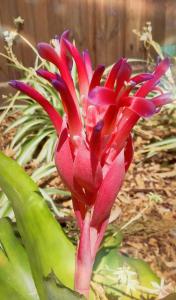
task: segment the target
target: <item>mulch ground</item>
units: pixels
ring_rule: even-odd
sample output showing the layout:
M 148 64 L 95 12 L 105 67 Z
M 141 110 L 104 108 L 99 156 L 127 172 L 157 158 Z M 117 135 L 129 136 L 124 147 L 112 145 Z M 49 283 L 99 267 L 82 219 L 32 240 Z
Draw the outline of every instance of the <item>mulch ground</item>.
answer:
M 160 277 L 164 279 L 166 292 L 173 291 L 176 283 L 176 154 L 176 148 L 171 151 L 163 151 L 147 159 L 146 154 L 141 152 L 152 140 L 159 141 L 160 139 L 172 136 L 176 136 L 176 114 L 175 112 L 167 119 L 167 112 L 163 111 L 159 116 L 141 125 L 138 129 L 135 144 L 136 151 L 135 152 L 134 163 L 131 165 L 121 192 L 118 197 L 117 203 L 121 209 L 121 213 L 117 221 L 117 225 L 124 228 L 125 236 L 121 250 L 125 253 L 134 257 L 144 259 Z
M 176 149 L 172 151 L 162 151 L 151 157 L 147 158 L 147 154 L 143 153 L 144 147 L 153 141 L 158 141 L 164 138 L 176 135 L 176 118 L 175 113 L 170 116 L 165 109 L 159 116 L 136 127 L 135 136 L 135 154 L 134 161 L 130 168 L 122 189 L 118 196 L 112 215 L 113 223 L 117 228 L 123 228 L 124 238 L 121 250 L 122 252 L 134 257 L 143 259 L 150 264 L 153 270 L 161 277 L 165 280 L 165 285 L 166 293 L 172 292 L 176 283 L 176 157 L 175 155 Z M 5 151 L 10 157 L 13 153 L 9 150 L 9 144 L 14 132 L 4 136 L 4 130 L 7 125 L 7 119 L 0 127 L 0 149 Z M 63 186 L 56 173 L 53 176 L 47 179 L 46 182 L 41 182 L 41 185 Z M 55 198 L 61 210 L 64 209 L 71 210 L 71 200 L 65 201 Z M 69 220 L 69 228 L 73 228 L 74 234 L 74 224 L 72 227 L 73 215 L 71 212 L 71 216 L 63 220 L 59 220 L 63 223 Z M 29 169 L 35 165 L 32 163 Z M 8 123 L 12 120 L 8 118 Z
M 121 227 L 124 228 L 125 236 L 121 250 L 125 253 L 136 258 L 141 258 L 150 264 L 152 268 L 159 276 L 165 280 L 165 285 L 172 290 L 174 288 L 176 281 L 176 179 L 176 159 L 174 165 L 174 159 L 172 154 L 166 154 L 170 157 L 171 163 L 166 166 L 161 165 L 166 153 L 163 153 L 145 162 L 140 160 L 136 159 L 127 176 L 124 185 L 120 194 L 119 194 L 117 202 L 121 209 L 121 213 L 116 223 Z

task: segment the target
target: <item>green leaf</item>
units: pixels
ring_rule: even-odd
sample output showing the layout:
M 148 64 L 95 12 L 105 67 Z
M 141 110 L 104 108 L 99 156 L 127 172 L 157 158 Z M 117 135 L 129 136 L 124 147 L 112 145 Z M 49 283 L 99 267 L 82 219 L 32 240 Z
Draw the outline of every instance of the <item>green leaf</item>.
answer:
M 15 300 L 37 300 L 39 299 L 35 285 L 33 280 L 28 258 L 23 247 L 20 242 L 15 235 L 11 224 L 9 220 L 5 218 L 0 220 L 0 243 L 1 247 L 0 254 L 0 291 L 1 299 L 4 300 L 14 299 Z
M 48 141 L 47 150 L 47 159 L 46 157 L 47 162 L 50 162 L 53 158 L 56 146 L 57 140 L 57 138 L 56 133 L 53 133 L 50 137 Z
M 47 140 L 46 141 L 43 145 L 38 155 L 37 154 L 37 159 L 39 162 L 46 161 L 48 163 L 52 161 L 54 156 L 55 146 L 56 148 L 57 137 L 55 133 L 55 132 L 47 136 Z
M 104 249 L 105 247 L 109 249 L 112 248 L 116 248 L 117 250 L 118 246 L 119 248 L 121 244 L 123 239 L 123 235 L 121 231 L 120 231 L 115 235 L 113 235 L 112 232 L 108 232 L 110 233 L 106 235 L 103 241 L 103 245 Z
M 36 120 L 26 122 L 23 127 L 19 128 L 18 131 L 12 141 L 11 146 L 12 147 L 14 147 L 16 143 L 17 144 L 19 140 L 21 140 L 23 136 L 29 134 L 29 132 L 39 127 L 40 128 L 45 125 L 45 120 L 43 119 L 36 119 L 38 120 L 34 119 Z
M 51 187 L 47 187 L 49 188 L 42 189 L 49 195 L 56 195 L 64 197 L 71 198 L 71 193 L 68 191 L 64 190 Z
M 9 215 L 13 216 L 15 214 L 13 214 L 11 206 L 9 201 L 5 194 L 2 192 L 0 192 L 0 218 L 9 216 Z
M 51 300 L 84 300 L 85 298 L 72 290 L 67 288 L 62 285 L 54 275 L 55 274 L 51 274 L 47 277 L 49 278 L 44 279 L 45 284 L 47 289 L 47 294 L 48 298 L 46 299 Z
M 45 190 L 40 188 L 40 191 L 43 197 L 48 203 L 50 206 L 56 217 L 62 218 L 66 215 L 64 213 L 59 211 L 53 200 L 50 196 Z
M 33 172 L 32 176 L 33 180 L 37 181 L 44 177 L 46 177 L 52 174 L 56 171 L 56 168 L 53 162 L 51 162 L 46 164 L 45 164 L 40 167 Z
M 28 255 L 35 283 L 41 300 L 47 300 L 45 287 L 43 284 L 43 277 L 47 277 L 52 271 L 56 275 L 61 282 L 68 287 L 73 288 L 74 282 L 75 256 L 75 248 L 65 235 L 59 224 L 57 223 L 43 198 L 42 198 L 37 186 L 32 180 L 16 162 L 6 156 L 2 153 L 0 153 L 0 186 L 11 202 L 13 207 L 17 222 L 17 225 Z
M 111 294 L 120 297 L 119 300 L 129 300 L 129 295 L 133 295 L 133 297 L 139 297 L 144 294 L 145 295 L 153 296 L 151 292 L 154 290 L 153 283 L 159 284 L 159 279 L 153 272 L 148 265 L 148 264 L 141 260 L 135 259 L 122 255 L 118 253 L 117 249 L 103 248 L 97 255 L 94 267 L 94 273 L 93 280 L 103 285 L 107 294 Z
M 8 126 L 4 133 L 7 133 L 12 129 L 18 126 L 20 126 L 20 125 L 25 123 L 25 122 L 31 118 L 31 116 L 27 115 L 25 116 L 23 116 L 14 121 L 13 123 Z
M 47 130 L 42 133 L 38 133 L 38 135 L 33 137 L 29 141 L 24 144 L 19 155 L 17 159 L 19 164 L 24 165 L 31 160 L 34 153 L 36 149 L 42 140 L 49 135 L 50 132 Z
M 41 106 L 37 103 L 33 101 L 29 102 L 28 101 L 28 106 L 26 108 L 23 113 L 25 115 L 29 115 L 29 116 L 33 114 L 38 111 L 42 111 Z M 45 116 L 44 113 L 43 111 L 43 116 Z
M 152 143 L 144 148 L 143 152 L 149 152 L 148 156 L 152 156 L 152 154 L 156 154 L 157 152 L 162 151 L 175 150 L 176 148 L 176 138 L 167 138 L 163 140 L 158 142 Z

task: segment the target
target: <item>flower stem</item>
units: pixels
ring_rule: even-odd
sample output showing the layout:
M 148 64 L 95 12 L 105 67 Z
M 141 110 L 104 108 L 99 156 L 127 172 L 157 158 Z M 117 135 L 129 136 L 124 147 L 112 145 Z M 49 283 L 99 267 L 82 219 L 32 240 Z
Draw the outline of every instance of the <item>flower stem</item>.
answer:
M 82 294 L 87 298 L 85 299 L 89 299 L 89 296 L 91 277 L 94 263 L 97 251 L 98 251 L 99 247 L 104 235 L 104 233 L 108 223 L 108 220 L 105 221 L 98 230 L 90 225 L 91 221 L 91 217 L 89 212 L 87 212 L 83 222 L 83 226 L 82 226 L 80 235 L 80 239 L 77 250 L 75 278 L 75 290 Z
M 80 239 L 77 250 L 76 264 L 75 279 L 75 290 L 82 294 L 88 299 L 89 297 L 89 293 L 91 277 L 93 265 L 93 260 L 91 255 L 90 238 L 90 217 L 89 213 L 87 213 L 84 220 L 82 228 L 81 227 Z

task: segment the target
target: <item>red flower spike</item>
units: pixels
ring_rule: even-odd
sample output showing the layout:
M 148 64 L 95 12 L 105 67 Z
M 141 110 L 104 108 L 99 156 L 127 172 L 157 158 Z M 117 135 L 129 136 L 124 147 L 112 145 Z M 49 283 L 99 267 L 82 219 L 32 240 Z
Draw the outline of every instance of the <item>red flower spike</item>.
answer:
M 67 65 L 69 72 L 71 72 L 73 65 L 73 59 L 69 56 L 67 52 L 68 52 L 65 44 L 65 40 L 63 40 L 67 38 L 65 37 L 69 34 L 62 34 L 59 40 L 59 48 L 58 53 L 61 59 L 62 59 L 62 63 L 64 60 L 66 65 Z
M 99 159 L 101 152 L 102 148 L 101 150 L 102 132 L 104 125 L 104 121 L 102 120 L 100 120 L 94 127 L 92 131 L 92 134 L 90 140 L 90 151 L 93 157 L 94 154 L 97 158 L 97 160 Z
M 113 65 L 112 69 L 111 69 L 105 82 L 105 87 L 113 89 L 114 87 L 115 82 L 117 78 L 117 75 L 124 60 L 122 57 L 117 63 Z
M 97 86 L 101 85 L 100 84 L 101 79 L 104 71 L 105 70 L 105 66 L 103 65 L 99 65 L 95 70 L 93 73 L 93 75 L 90 83 L 89 90 L 90 91 Z
M 138 75 L 137 75 L 131 78 L 130 77 L 130 81 L 135 83 L 135 85 L 136 85 L 145 81 L 147 81 L 154 78 L 154 75 L 149 73 L 143 73 Z
M 116 120 L 118 111 L 116 107 L 116 105 L 110 105 L 106 111 L 106 112 L 104 116 L 104 125 L 102 135 L 107 135 L 111 134 L 114 129 L 116 124 Z
M 140 118 L 139 115 L 134 112 L 129 108 L 125 108 L 122 114 L 122 116 L 118 124 L 118 129 L 116 133 L 112 142 L 112 146 L 113 144 L 116 150 L 116 155 L 124 148 L 129 135 L 132 129 L 139 119 Z
M 134 150 L 133 147 L 133 142 L 131 134 L 130 134 L 127 140 L 127 144 L 126 144 L 124 152 L 125 164 L 125 171 L 126 173 L 132 161 L 133 157 Z
M 92 90 L 90 91 L 89 96 L 89 100 L 91 104 L 98 105 L 100 106 L 105 105 L 107 106 L 115 104 L 115 102 L 116 96 L 114 91 L 108 88 L 104 87 L 97 86 Z
M 56 150 L 55 155 L 55 161 L 57 169 L 63 181 L 68 188 L 71 192 L 77 201 L 83 202 L 84 204 L 85 197 L 84 193 L 82 191 L 81 187 L 77 184 L 75 183 L 74 176 L 74 171 L 73 167 L 74 159 L 72 152 L 67 128 L 63 127 Z
M 166 73 L 169 68 L 170 64 L 170 60 L 167 58 L 166 58 L 160 62 L 153 73 L 154 77 L 154 78 L 148 81 L 137 91 L 135 95 L 141 97 L 145 97 L 148 93 L 152 91 L 160 78 Z
M 108 219 L 106 219 L 106 221 L 101 224 L 98 228 L 92 227 L 90 229 L 90 235 L 91 249 L 92 257 L 94 260 L 101 244 L 103 238 L 107 227 L 108 225 Z
M 69 189 L 69 190 L 74 191 L 73 174 L 73 156 L 71 150 L 70 143 L 69 139 L 68 132 L 67 128 L 63 128 L 61 133 L 60 136 L 58 144 L 56 149 L 55 156 L 56 167 L 57 167 L 61 177 L 64 182 Z
M 52 80 L 56 80 L 57 79 L 57 75 L 53 73 L 43 69 L 40 69 L 36 71 L 37 75 L 38 75 L 43 78 L 49 81 L 50 83 Z
M 60 93 L 64 108 L 68 118 L 68 121 L 70 132 L 72 136 L 81 134 L 82 125 L 79 112 L 71 95 L 67 86 L 63 80 L 53 80 L 52 83 L 53 85 L 57 90 Z
M 158 107 L 160 107 L 168 103 L 170 103 L 171 95 L 171 93 L 165 93 L 167 94 L 163 94 L 153 98 L 152 100 L 151 98 L 152 103 Z
M 89 287 L 91 279 L 91 274 L 93 266 L 93 264 L 91 254 L 90 233 L 90 217 L 89 213 L 87 213 L 84 220 L 80 235 L 80 240 L 79 242 L 76 262 L 77 260 L 75 275 L 75 288 L 88 299 L 89 295 Z M 85 274 L 85 267 L 87 271 Z
M 83 187 L 84 190 L 90 192 L 95 193 L 96 191 L 99 187 L 101 183 L 103 178 L 102 175 L 102 170 L 99 162 L 99 164 L 98 165 L 96 157 L 92 157 L 91 153 L 86 147 L 84 143 L 83 143 L 79 146 L 77 154 L 74 161 L 74 177 L 78 184 Z M 95 163 L 91 164 L 93 163 L 95 159 Z M 90 203 L 90 200 L 87 202 Z
M 81 94 L 86 96 L 88 92 L 89 84 L 88 76 L 85 64 L 84 63 L 82 57 L 76 47 L 68 41 L 69 40 L 64 39 L 66 46 L 68 50 L 74 59 L 77 66 L 78 76 L 80 92 Z
M 62 123 L 62 119 L 60 115 L 48 101 L 38 92 L 35 89 L 28 85 L 22 82 L 13 80 L 9 84 L 14 88 L 22 92 L 30 97 L 35 100 L 42 106 L 49 116 L 55 128 L 58 135 L 60 134 Z
M 51 62 L 58 67 L 62 77 L 67 81 L 67 85 L 71 93 L 76 103 L 77 99 L 76 94 L 72 78 L 71 77 L 67 64 L 65 63 L 65 59 L 62 59 L 56 52 L 52 46 L 46 43 L 39 43 L 37 47 L 39 53 L 42 58 L 47 60 Z
M 124 154 L 123 150 L 117 157 L 112 164 L 109 169 L 101 185 L 97 194 L 97 197 L 95 205 L 93 210 L 93 214 L 91 222 L 91 226 L 97 228 L 105 221 L 109 218 L 112 207 L 114 203 L 116 197 L 120 189 L 125 176 Z
M 135 86 L 141 83 L 149 80 L 155 77 L 154 76 L 154 75 L 146 73 L 142 73 L 142 74 L 137 75 L 131 78 L 130 79 L 126 84 L 120 96 L 120 98 L 118 94 L 117 99 L 118 99 L 129 95 L 131 91 L 135 88 Z
M 89 81 L 90 83 L 92 76 L 93 72 L 92 68 L 92 64 L 90 56 L 88 50 L 84 50 L 82 55 L 83 57 L 83 59 L 85 66 Z
M 127 82 L 128 82 L 132 72 L 131 66 L 128 64 L 126 60 L 123 60 L 120 66 L 120 68 L 117 75 L 117 81 L 116 79 L 117 84 L 116 91 L 116 95 L 118 95 L 118 94 L 124 85 L 126 81 Z
M 63 120 L 59 114 L 45 98 L 31 87 L 21 82 L 14 81 L 10 84 L 35 100 L 45 109 L 54 125 L 58 134 L 60 134 L 55 154 L 55 161 L 58 172 L 66 185 L 71 190 L 74 211 L 80 231 L 80 240 L 78 244 L 77 251 L 75 281 L 75 289 L 89 298 L 89 287 L 94 260 L 104 235 L 109 220 L 111 209 L 123 182 L 126 173 L 132 161 L 133 155 L 133 141 L 131 132 L 140 117 L 147 118 L 158 112 L 162 106 L 170 102 L 171 98 L 170 93 L 163 93 L 162 89 L 157 86 L 160 79 L 169 68 L 169 59 L 162 60 L 152 74 L 144 73 L 131 77 L 131 68 L 126 59 L 122 58 L 113 65 L 103 85 L 101 81 L 105 66 L 100 65 L 93 72 L 90 57 L 86 50 L 81 55 L 76 47 L 68 41 L 68 32 L 57 38 L 56 50 L 50 45 L 43 43 L 39 44 L 39 55 L 56 65 L 59 73 L 54 74 L 46 70 L 37 70 L 38 74 L 52 83 L 55 88 L 60 93 L 65 113 Z M 71 73 L 73 59 L 76 64 L 78 75 L 81 108 L 79 104 Z M 146 99 L 147 94 L 155 90 L 161 94 L 151 99 Z M 134 88 L 138 90 L 131 97 L 130 93 Z M 140 88 L 136 87 L 140 82 Z
M 55 35 L 54 39 L 59 41 L 60 42 L 62 38 L 69 39 L 70 30 L 66 29 L 68 30 L 65 30 L 62 34 L 58 35 Z M 60 54 L 60 51 L 59 52 Z
M 82 229 L 83 223 L 84 217 L 85 219 L 85 213 L 86 215 L 87 209 L 86 205 L 83 201 L 79 201 L 76 197 L 74 197 L 72 193 L 72 197 L 73 207 L 77 221 L 78 225 L 79 228 Z
M 152 116 L 156 111 L 156 107 L 153 102 L 144 98 L 136 97 L 127 97 L 123 99 L 123 104 L 120 104 L 127 107 L 128 107 L 133 111 L 139 115 L 140 117 L 144 117 L 144 118 Z

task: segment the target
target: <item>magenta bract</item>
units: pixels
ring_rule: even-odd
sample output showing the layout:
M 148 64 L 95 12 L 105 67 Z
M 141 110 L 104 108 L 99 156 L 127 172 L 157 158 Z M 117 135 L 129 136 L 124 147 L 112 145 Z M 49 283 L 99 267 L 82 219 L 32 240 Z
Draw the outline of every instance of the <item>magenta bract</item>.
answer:
M 133 158 L 133 142 L 131 134 L 132 129 L 140 117 L 148 118 L 158 112 L 162 106 L 170 101 L 170 94 L 161 93 L 152 99 L 147 99 L 148 94 L 154 90 L 160 79 L 169 68 L 169 62 L 167 58 L 160 62 L 152 74 L 144 73 L 132 77 L 132 70 L 126 59 L 122 58 L 114 64 L 106 78 L 102 78 L 105 67 L 100 65 L 93 71 L 89 54 L 85 50 L 82 55 L 77 49 L 67 38 L 67 31 L 57 39 L 58 47 L 57 52 L 50 44 L 40 43 L 38 49 L 40 56 L 56 65 L 59 73 L 54 74 L 45 70 L 38 70 L 37 74 L 52 83 L 53 87 L 59 92 L 65 113 L 63 119 L 59 114 L 45 98 L 31 87 L 24 83 L 17 81 L 12 81 L 10 85 L 25 93 L 38 102 L 48 114 L 58 134 L 58 143 L 55 155 L 56 166 L 61 177 L 72 194 L 73 205 L 80 232 L 80 239 L 77 252 L 75 283 L 76 289 L 88 297 L 89 286 L 94 259 L 103 237 L 113 204 L 124 180 L 125 174 Z M 76 63 L 78 78 L 78 88 L 74 84 L 71 73 L 73 61 Z

